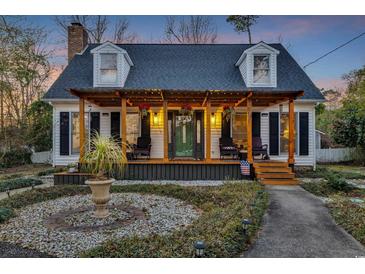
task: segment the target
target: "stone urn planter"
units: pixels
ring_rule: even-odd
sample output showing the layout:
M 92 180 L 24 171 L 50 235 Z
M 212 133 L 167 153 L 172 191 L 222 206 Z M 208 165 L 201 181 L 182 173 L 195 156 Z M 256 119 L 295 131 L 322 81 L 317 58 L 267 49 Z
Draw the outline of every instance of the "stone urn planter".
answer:
M 85 183 L 90 186 L 92 193 L 92 201 L 95 203 L 96 209 L 94 213 L 94 216 L 98 218 L 104 218 L 110 215 L 107 206 L 107 205 L 111 198 L 110 191 L 111 184 L 114 182 L 114 179 L 109 179 L 107 180 L 87 180 Z
M 122 146 L 119 144 L 112 138 L 105 136 L 100 136 L 99 133 L 95 132 L 93 137 L 90 142 L 90 146 L 94 149 L 85 149 L 85 153 L 82 157 L 82 168 L 91 175 L 91 179 L 87 180 L 85 183 L 90 186 L 92 193 L 92 201 L 96 204 L 96 209 L 94 215 L 97 218 L 106 218 L 109 214 L 107 205 L 111 198 L 110 191 L 110 187 L 114 180 L 113 177 L 118 175 L 121 177 L 127 164 L 127 158 L 121 147 L 127 145 L 122 142 Z

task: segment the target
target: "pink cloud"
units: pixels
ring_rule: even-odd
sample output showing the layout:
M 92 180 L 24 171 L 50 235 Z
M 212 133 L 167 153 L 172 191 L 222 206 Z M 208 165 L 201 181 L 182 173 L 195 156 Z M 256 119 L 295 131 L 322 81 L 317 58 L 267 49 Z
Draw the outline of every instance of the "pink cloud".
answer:
M 346 81 L 342 79 L 336 78 L 323 78 L 314 81 L 317 87 L 321 89 L 332 89 L 342 91 L 346 88 Z
M 56 64 L 52 64 L 51 67 L 50 74 L 48 79 L 46 83 L 46 88 L 48 89 L 54 82 L 59 76 L 62 72 L 65 67 L 65 65 Z

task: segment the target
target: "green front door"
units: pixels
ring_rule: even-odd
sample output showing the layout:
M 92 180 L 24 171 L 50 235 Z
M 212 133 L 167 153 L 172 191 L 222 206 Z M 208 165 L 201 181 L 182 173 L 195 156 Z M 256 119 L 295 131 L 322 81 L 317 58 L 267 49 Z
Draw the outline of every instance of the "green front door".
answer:
M 193 157 L 194 155 L 193 150 L 194 152 L 194 140 L 193 136 L 194 132 L 194 128 L 193 117 L 189 116 L 177 115 L 175 117 L 175 156 L 178 157 Z

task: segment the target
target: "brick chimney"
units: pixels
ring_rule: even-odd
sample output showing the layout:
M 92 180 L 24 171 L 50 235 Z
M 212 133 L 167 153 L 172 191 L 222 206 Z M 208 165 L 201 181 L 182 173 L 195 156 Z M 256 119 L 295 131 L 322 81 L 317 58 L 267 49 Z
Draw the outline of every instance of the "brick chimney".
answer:
M 76 53 L 80 53 L 87 45 L 88 41 L 88 35 L 85 29 L 81 23 L 74 22 L 69 26 L 68 27 L 68 61 L 69 63 Z

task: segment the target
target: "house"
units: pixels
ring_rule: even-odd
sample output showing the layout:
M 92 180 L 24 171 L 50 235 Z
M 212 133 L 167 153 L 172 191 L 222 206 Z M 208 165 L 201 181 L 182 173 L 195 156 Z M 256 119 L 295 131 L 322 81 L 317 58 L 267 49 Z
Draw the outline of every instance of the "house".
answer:
M 266 179 L 286 179 L 292 183 L 293 174 L 290 169 L 294 166 L 315 166 L 315 105 L 325 99 L 303 70 L 281 44 L 267 44 L 263 42 L 253 45 L 241 44 L 115 44 L 108 42 L 101 44 L 87 44 L 87 35 L 82 25 L 75 23 L 68 28 L 68 65 L 44 96 L 44 100 L 53 105 L 53 165 L 62 166 L 79 161 L 87 147 L 90 132 L 97 130 L 100 134 L 123 140 L 123 151 L 128 154 L 129 148 L 125 143 L 136 144 L 138 137 L 151 137 L 150 157 L 141 157 L 129 160 L 126 179 L 241 179 L 239 160 L 221 156 L 220 140 L 232 140 L 240 157 L 250 163 L 251 175 Z M 258 141 L 267 146 L 270 161 L 259 160 L 260 156 L 252 156 Z M 140 108 L 147 110 L 147 116 L 141 116 Z M 275 171 L 283 174 L 266 175 Z

